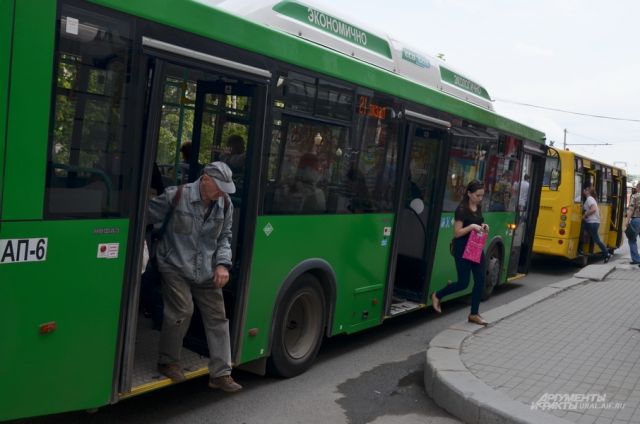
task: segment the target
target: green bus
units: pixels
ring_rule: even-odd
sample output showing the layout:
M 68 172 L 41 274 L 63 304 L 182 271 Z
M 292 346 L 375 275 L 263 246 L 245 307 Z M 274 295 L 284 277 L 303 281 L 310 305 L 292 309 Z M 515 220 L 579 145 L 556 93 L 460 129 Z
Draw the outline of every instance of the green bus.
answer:
M 312 365 L 323 338 L 365 330 L 395 316 L 427 308 L 430 294 L 457 277 L 449 251 L 454 211 L 469 180 L 482 179 L 487 187 L 485 217 L 493 230 L 487 248 L 487 297 L 497 285 L 527 273 L 546 153 L 544 134 L 494 113 L 488 92 L 479 84 L 443 62 L 379 33 L 355 25 L 334 13 L 297 1 L 283 0 L 242 11 L 195 0 L 0 0 L 0 333 L 0 420 L 98 407 L 172 384 L 156 372 L 158 297 L 157 281 L 146 281 L 142 273 L 148 199 L 168 186 L 196 179 L 202 163 L 225 159 L 235 172 L 232 280 L 223 293 L 231 328 L 233 365 L 259 374 L 269 370 L 286 377 L 302 373 Z M 206 375 L 207 351 L 196 316 L 183 347 L 187 378 Z M 184 146 L 191 147 L 191 155 L 180 156 Z

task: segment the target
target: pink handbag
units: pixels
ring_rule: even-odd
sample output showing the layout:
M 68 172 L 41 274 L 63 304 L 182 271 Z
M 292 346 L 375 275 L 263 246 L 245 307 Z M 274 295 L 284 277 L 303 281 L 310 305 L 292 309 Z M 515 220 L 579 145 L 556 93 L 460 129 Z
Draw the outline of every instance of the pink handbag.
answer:
M 480 232 L 472 231 L 469 235 L 462 257 L 463 258 L 475 263 L 480 263 L 484 246 L 488 237 L 488 233 L 484 231 Z

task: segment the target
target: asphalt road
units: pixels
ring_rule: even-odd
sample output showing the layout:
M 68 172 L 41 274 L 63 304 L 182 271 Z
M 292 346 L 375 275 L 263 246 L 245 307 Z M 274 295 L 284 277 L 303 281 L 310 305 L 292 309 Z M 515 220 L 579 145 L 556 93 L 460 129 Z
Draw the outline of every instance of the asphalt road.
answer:
M 470 306 L 467 299 L 443 304 L 443 314 L 439 316 L 429 309 L 389 320 L 379 327 L 355 335 L 334 337 L 325 341 L 315 365 L 303 375 L 286 380 L 257 376 L 235 371 L 234 376 L 245 387 L 242 392 L 230 395 L 208 389 L 204 377 L 102 408 L 95 413 L 75 412 L 21 421 L 37 423 L 226 423 L 233 424 L 344 423 L 353 424 L 376 423 L 458 423 L 456 419 L 435 405 L 425 394 L 423 381 L 424 353 L 431 338 L 454 323 L 465 321 Z M 498 288 L 490 300 L 481 304 L 481 313 L 525 295 L 549 284 L 569 277 L 579 270 L 576 265 L 548 258 L 535 258 L 531 272 L 525 278 Z M 628 256 L 627 250 L 616 251 L 616 258 Z

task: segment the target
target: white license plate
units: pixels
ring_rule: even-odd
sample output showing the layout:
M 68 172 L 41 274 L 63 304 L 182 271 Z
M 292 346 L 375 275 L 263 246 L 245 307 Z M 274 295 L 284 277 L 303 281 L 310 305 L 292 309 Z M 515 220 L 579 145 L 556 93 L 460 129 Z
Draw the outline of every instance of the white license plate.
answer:
M 46 261 L 48 238 L 30 238 L 28 239 L 0 239 L 0 264 L 23 262 Z

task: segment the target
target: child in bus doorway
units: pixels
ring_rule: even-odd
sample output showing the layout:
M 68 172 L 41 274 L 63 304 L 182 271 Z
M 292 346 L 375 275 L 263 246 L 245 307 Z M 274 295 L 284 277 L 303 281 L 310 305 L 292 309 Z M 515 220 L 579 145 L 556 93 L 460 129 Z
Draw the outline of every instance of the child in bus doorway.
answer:
M 611 256 L 605 244 L 600 240 L 598 232 L 600 224 L 600 218 L 598 204 L 594 197 L 595 191 L 594 186 L 588 185 L 582 190 L 586 200 L 583 206 L 584 214 L 583 213 L 584 226 L 594 243 L 598 245 L 602 252 L 604 263 L 608 262 Z
M 479 314 L 479 306 L 484 286 L 485 262 L 484 252 L 479 264 L 463 258 L 463 253 L 471 231 L 483 232 L 489 232 L 489 227 L 484 221 L 481 209 L 481 204 L 485 193 L 483 183 L 478 180 L 473 180 L 468 184 L 463 198 L 455 211 L 454 226 L 453 253 L 458 277 L 458 281 L 449 285 L 438 291 L 431 294 L 432 304 L 435 311 L 441 313 L 440 300 L 446 296 L 466 289 L 469 283 L 471 273 L 473 273 L 474 284 L 471 302 L 471 309 L 468 322 L 484 326 L 488 324 Z

